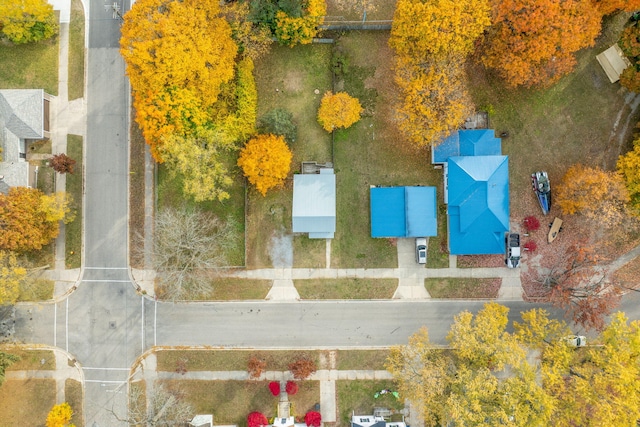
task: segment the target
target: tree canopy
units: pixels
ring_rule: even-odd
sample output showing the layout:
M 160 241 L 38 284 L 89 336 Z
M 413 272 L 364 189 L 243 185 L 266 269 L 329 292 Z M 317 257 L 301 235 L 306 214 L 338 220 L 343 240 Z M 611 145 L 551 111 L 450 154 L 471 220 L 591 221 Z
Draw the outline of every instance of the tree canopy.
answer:
M 63 220 L 70 221 L 73 215 L 70 207 L 71 197 L 65 193 L 58 193 L 51 195 L 46 195 L 39 190 L 25 187 L 12 187 L 7 195 L 0 194 L 0 245 L 0 249 L 22 252 L 41 249 L 45 245 L 51 242 L 59 234 L 59 222 Z
M 19 44 L 33 42 L 47 39 L 56 34 L 58 30 L 58 26 L 54 12 L 53 6 L 45 0 L 5 0 L 0 2 L 0 28 L 4 36 L 14 43 Z
M 249 140 L 245 146 L 241 151 L 238 163 L 247 178 L 263 196 L 272 188 L 282 186 L 289 172 L 292 159 L 292 154 L 283 137 L 271 134 L 265 135 L 260 134 Z
M 363 109 L 358 99 L 351 96 L 345 92 L 340 92 L 333 94 L 330 90 L 323 95 L 318 112 L 318 122 L 328 133 L 338 128 L 348 128 L 359 120 L 362 113 Z
M 410 337 L 408 345 L 392 348 L 386 366 L 398 383 L 398 391 L 421 411 L 426 426 L 463 425 L 502 426 L 526 426 L 551 425 L 565 427 L 575 426 L 634 425 L 640 418 L 640 387 L 637 381 L 640 370 L 640 321 L 629 322 L 622 312 L 614 315 L 611 322 L 598 337 L 588 337 L 595 345 L 579 348 L 571 347 L 565 339 L 571 332 L 564 322 L 550 319 L 547 311 L 539 309 L 522 312 L 523 322 L 514 322 L 514 332 L 507 332 L 507 308 L 494 303 L 488 303 L 475 316 L 465 311 L 456 317 L 448 335 L 449 347 L 445 349 L 432 345 L 425 327 Z
M 7 251 L 0 250 L 0 305 L 13 304 L 17 301 L 20 293 L 20 288 L 26 276 L 26 269 L 18 265 L 18 264 L 15 254 Z
M 601 13 L 592 5 L 591 0 L 492 0 L 492 25 L 487 31 L 482 59 L 485 66 L 495 69 L 510 86 L 549 86 L 568 73 L 572 71 L 576 63 L 574 53 L 585 47 L 592 46 L 600 31 Z
M 635 138 L 632 150 L 622 155 L 618 158 L 617 165 L 618 172 L 622 175 L 625 184 L 630 197 L 630 209 L 635 215 L 640 216 L 640 138 Z
M 64 402 L 64 403 L 53 406 L 48 415 L 46 421 L 46 427 L 76 427 L 70 423 L 73 412 L 72 408 L 68 403 Z

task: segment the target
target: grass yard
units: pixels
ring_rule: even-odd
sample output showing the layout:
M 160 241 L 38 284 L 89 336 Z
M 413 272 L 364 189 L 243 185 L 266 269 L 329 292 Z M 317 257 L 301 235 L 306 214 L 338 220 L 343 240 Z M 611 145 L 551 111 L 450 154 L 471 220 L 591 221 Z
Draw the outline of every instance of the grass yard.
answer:
M 71 0 L 71 21 L 69 25 L 69 44 L 68 97 L 70 101 L 78 98 L 82 98 L 84 94 L 84 87 L 85 41 L 84 12 L 81 0 Z
M 18 301 L 22 302 L 33 301 L 43 301 L 52 299 L 55 285 L 53 280 L 42 278 L 28 278 L 21 286 Z
M 429 237 L 427 252 L 427 268 L 449 268 L 448 234 L 447 225 L 447 208 L 444 203 L 443 194 L 443 184 L 441 181 L 437 186 L 437 197 L 438 201 L 437 207 L 438 211 L 437 216 L 437 236 L 433 236 Z
M 76 161 L 74 168 L 74 174 L 66 174 L 66 192 L 71 195 L 73 201 L 72 208 L 75 213 L 75 219 L 66 225 L 65 236 L 65 263 L 67 268 L 80 268 L 81 264 L 82 240 L 82 217 L 83 175 L 83 140 L 82 136 L 74 135 L 67 135 L 67 155 Z
M 16 348 L 8 348 L 1 351 L 20 357 L 20 360 L 14 363 L 7 368 L 7 371 L 36 370 L 56 370 L 56 361 L 54 352 L 50 350 L 27 350 Z
M 209 301 L 213 300 L 218 301 L 247 300 L 264 300 L 266 297 L 272 285 L 272 281 L 268 280 L 252 279 L 226 278 L 219 277 L 209 280 L 212 290 L 208 295 L 203 295 L 198 299 Z
M 385 350 L 336 350 L 336 369 L 341 370 L 361 370 L 365 369 L 374 370 L 385 370 L 384 365 L 389 354 L 389 351 Z
M 425 280 L 425 286 L 427 290 L 432 298 L 464 299 L 491 298 L 497 298 L 501 283 L 501 279 L 497 278 L 431 278 Z
M 54 379 L 29 379 L 25 380 L 6 380 L 0 387 L 0 426 L 44 426 L 47 415 L 50 410 L 56 403 L 56 384 Z
M 302 161 L 316 161 L 322 163 L 332 161 L 330 135 L 321 128 L 316 119 L 317 109 L 324 92 L 331 89 L 330 55 L 331 47 L 327 45 L 305 45 L 292 48 L 279 46 L 274 46 L 270 54 L 256 62 L 256 81 L 258 92 L 258 113 L 260 117 L 274 108 L 282 108 L 292 113 L 297 127 L 297 139 L 290 147 L 293 153 L 292 173 L 283 188 L 269 191 L 265 198 L 253 189 L 248 190 L 249 204 L 247 214 L 247 265 L 254 268 L 274 266 L 270 254 L 272 239 L 291 234 L 292 184 L 292 174 L 300 171 Z M 319 263 L 324 267 L 324 254 L 318 242 L 303 242 L 303 238 L 296 237 L 296 247 L 302 250 L 306 247 L 314 249 L 309 257 L 299 255 L 295 257 L 296 266 L 315 265 Z M 285 259 L 285 263 L 294 262 Z M 276 264 L 283 262 L 276 260 Z
M 396 386 L 392 380 L 338 380 L 336 384 L 337 410 L 338 410 L 337 425 L 345 427 L 350 426 L 351 415 L 355 412 L 356 415 L 372 415 L 374 407 L 383 407 L 393 410 L 398 411 L 404 408 L 404 400 L 393 397 L 390 393 L 374 398 L 375 393 L 385 389 L 394 391 Z
M 83 426 L 83 394 L 82 383 L 72 379 L 67 379 L 65 382 L 65 400 L 71 407 L 73 411 L 71 422 L 73 424 L 77 427 Z
M 161 350 L 156 352 L 158 371 L 175 371 L 179 361 L 185 361 L 187 371 L 197 371 L 216 370 L 225 371 L 230 370 L 247 371 L 248 362 L 251 357 L 256 357 L 266 362 L 266 370 L 281 371 L 288 371 L 288 364 L 303 357 L 308 357 L 316 361 L 316 365 L 320 367 L 321 351 L 304 351 L 300 352 L 290 351 L 254 351 L 232 350 Z
M 375 0 L 367 3 L 371 5 L 367 10 L 366 18 L 367 22 L 374 20 L 392 20 L 396 5 L 396 0 Z M 358 9 L 346 11 L 338 9 L 335 4 L 334 0 L 327 0 L 327 21 L 348 21 L 353 20 L 361 22 L 363 18 L 363 11 Z M 359 2 L 351 2 L 355 4 Z
M 343 90 L 359 98 L 365 109 L 364 118 L 349 129 L 336 132 L 335 150 L 335 166 L 337 174 L 337 224 L 336 237 L 332 244 L 332 265 L 343 268 L 360 267 L 397 267 L 397 249 L 386 239 L 371 239 L 370 233 L 369 188 L 373 185 L 387 186 L 406 185 L 438 185 L 442 182 L 441 171 L 436 171 L 428 162 L 428 152 L 410 147 L 399 133 L 394 118 L 393 106 L 397 96 L 392 69 L 392 57 L 388 42 L 389 33 L 385 31 L 367 32 L 354 31 L 341 34 L 337 40 L 334 53 L 346 62 L 346 70 L 337 79 L 336 90 Z
M 189 380 L 168 380 L 159 382 L 170 390 L 180 390 L 184 395 L 186 400 L 192 407 L 195 413 L 212 413 L 217 424 L 234 424 L 240 426 L 246 426 L 246 418 L 249 413 L 255 411 L 263 412 L 269 419 L 276 416 L 278 397 L 272 395 L 268 388 L 268 381 L 211 381 Z M 298 393 L 290 397 L 295 415 L 303 415 L 320 400 L 319 383 L 316 381 L 298 381 L 299 389 Z
M 326 268 L 326 261 L 327 239 L 311 239 L 306 235 L 297 235 L 293 237 L 293 266 L 297 268 Z
M 48 94 L 58 95 L 58 56 L 59 52 L 58 37 L 54 35 L 51 39 L 40 42 L 15 45 L 5 41 L 0 42 L 0 64 L 6 64 L 0 68 L 0 87 L 4 89 L 44 89 Z
M 398 279 L 361 279 L 346 278 L 342 279 L 322 279 L 294 280 L 294 284 L 302 299 L 358 299 L 362 300 L 375 299 L 391 299 L 398 285 Z
M 145 221 L 146 220 L 145 211 L 145 156 L 146 144 L 141 131 L 138 125 L 135 121 L 135 112 L 132 107 L 131 116 L 131 125 L 129 151 L 129 242 L 130 250 L 129 252 L 131 267 L 141 269 L 145 268 L 144 261 L 144 252 L 143 241 Z

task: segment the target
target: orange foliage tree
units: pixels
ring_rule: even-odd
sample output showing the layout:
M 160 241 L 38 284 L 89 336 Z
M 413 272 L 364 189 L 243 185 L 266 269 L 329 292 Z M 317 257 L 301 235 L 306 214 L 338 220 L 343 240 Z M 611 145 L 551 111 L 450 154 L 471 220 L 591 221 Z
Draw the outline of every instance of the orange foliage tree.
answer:
M 348 128 L 359 120 L 363 109 L 358 99 L 351 96 L 345 92 L 339 92 L 335 94 L 328 90 L 324 95 L 321 101 L 317 117 L 320 124 L 328 133 L 338 128 Z
M 640 28 L 637 24 L 625 28 L 618 43 L 625 55 L 631 63 L 631 66 L 625 68 L 620 76 L 620 84 L 633 92 L 640 92 Z
M 73 412 L 69 404 L 65 402 L 65 403 L 60 404 L 53 406 L 48 415 L 46 421 L 46 427 L 74 427 L 74 425 L 70 423 Z
M 25 187 L 12 187 L 7 195 L 0 194 L 0 227 L 2 231 L 0 235 L 0 249 L 22 252 L 41 249 L 45 245 L 51 242 L 59 234 L 59 221 L 64 220 L 71 221 L 70 197 L 64 193 L 57 193 L 53 195 L 46 195 L 39 190 Z
M 619 10 L 622 10 L 630 12 L 640 8 L 640 0 L 591 0 L 592 4 L 598 9 L 602 15 L 607 15 Z
M 464 74 L 464 63 L 467 55 L 472 49 L 475 41 L 490 23 L 490 8 L 487 0 L 466 0 L 458 1 L 438 0 L 426 2 L 419 0 L 398 0 L 396 7 L 389 43 L 396 53 L 395 79 L 401 90 L 401 102 L 397 110 L 399 127 L 412 143 L 420 147 L 438 143 L 460 125 L 473 108 L 471 100 L 467 92 Z
M 492 0 L 493 16 L 493 24 L 487 32 L 482 59 L 485 66 L 495 69 L 511 86 L 549 86 L 565 75 L 572 71 L 576 63 L 574 53 L 583 48 L 594 44 L 595 37 L 600 33 L 601 14 L 593 5 L 590 0 Z
M 270 134 L 267 135 L 257 135 L 248 141 L 244 148 L 242 149 L 237 163 L 242 169 L 249 182 L 255 186 L 258 191 L 264 196 L 269 189 L 283 185 L 285 179 L 289 172 L 292 159 L 292 154 L 283 137 Z
M 138 0 L 125 15 L 122 28 L 121 51 L 126 63 L 133 93 L 137 120 L 156 160 L 163 161 L 159 148 L 162 143 L 162 136 L 174 133 L 189 135 L 206 124 L 223 88 L 234 76 L 235 57 L 238 49 L 232 37 L 230 24 L 220 15 L 219 1 L 215 0 Z
M 557 204 L 565 214 L 575 214 L 579 213 L 591 220 L 597 221 L 606 226 L 613 226 L 624 218 L 626 204 L 630 200 L 629 195 L 621 175 L 616 172 L 608 172 L 598 168 L 593 168 L 579 164 L 575 164 L 569 168 L 559 184 L 556 195 Z
M 640 137 L 634 140 L 634 149 L 620 156 L 617 162 L 618 171 L 622 176 L 623 178 L 630 197 L 630 208 L 634 214 L 640 216 Z

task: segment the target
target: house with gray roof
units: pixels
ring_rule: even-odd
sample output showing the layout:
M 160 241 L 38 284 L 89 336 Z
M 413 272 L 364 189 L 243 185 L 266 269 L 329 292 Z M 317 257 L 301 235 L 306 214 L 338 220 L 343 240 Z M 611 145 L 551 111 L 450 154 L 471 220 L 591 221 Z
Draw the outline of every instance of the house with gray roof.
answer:
M 292 233 L 308 233 L 309 238 L 324 239 L 333 238 L 336 228 L 336 177 L 332 168 L 323 168 L 316 174 L 298 174 L 294 175 L 292 219 Z
M 0 175 L 4 177 L 4 181 L 9 187 L 24 186 L 29 186 L 29 180 L 30 174 L 29 165 L 26 159 L 27 146 L 30 141 L 41 140 L 49 137 L 49 95 L 41 89 L 2 89 L 0 93 L 0 149 L 1 147 Z

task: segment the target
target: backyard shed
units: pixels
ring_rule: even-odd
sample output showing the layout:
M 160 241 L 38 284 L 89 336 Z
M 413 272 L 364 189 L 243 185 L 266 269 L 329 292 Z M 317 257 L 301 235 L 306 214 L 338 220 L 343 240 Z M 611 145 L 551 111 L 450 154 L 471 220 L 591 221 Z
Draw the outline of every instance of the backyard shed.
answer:
M 622 51 L 618 44 L 615 44 L 595 57 L 607 75 L 611 83 L 614 83 L 618 81 L 624 69 L 631 65 L 630 62 Z
M 370 194 L 371 236 L 377 238 L 394 238 L 435 236 L 437 232 L 437 216 L 436 193 L 436 187 L 412 186 L 404 187 L 371 187 Z
M 320 169 L 319 174 L 294 174 L 292 221 L 292 232 L 297 233 L 308 233 L 310 238 L 333 238 L 336 227 L 336 181 L 333 169 Z

